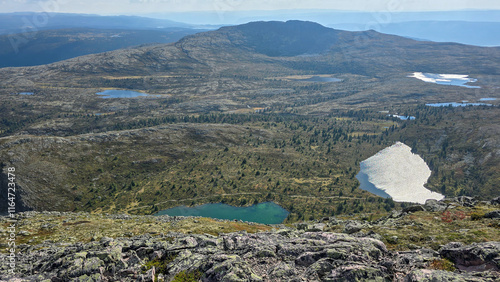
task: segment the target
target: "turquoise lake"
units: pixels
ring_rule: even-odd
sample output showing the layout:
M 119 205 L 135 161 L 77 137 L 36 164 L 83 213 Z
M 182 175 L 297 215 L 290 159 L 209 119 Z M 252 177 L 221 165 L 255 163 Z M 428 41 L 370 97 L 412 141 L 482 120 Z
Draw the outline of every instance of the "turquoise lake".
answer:
M 104 90 L 106 91 L 95 93 L 98 95 L 105 99 L 110 98 L 130 98 L 143 97 L 141 96 L 148 97 L 158 97 L 158 95 L 152 95 L 135 91 L 127 90 Z
M 218 219 L 237 220 L 267 224 L 280 224 L 285 220 L 289 213 L 289 212 L 273 202 L 264 202 L 266 203 L 261 203 L 247 207 L 236 207 L 221 203 L 207 204 L 192 207 L 180 206 L 160 211 L 156 215 L 183 216 L 197 216 L 214 218 Z

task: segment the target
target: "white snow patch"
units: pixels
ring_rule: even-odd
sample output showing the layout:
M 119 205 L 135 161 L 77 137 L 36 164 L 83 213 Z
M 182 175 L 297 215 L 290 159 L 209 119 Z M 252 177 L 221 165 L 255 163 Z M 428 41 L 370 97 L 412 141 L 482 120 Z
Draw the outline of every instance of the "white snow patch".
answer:
M 478 80 L 474 78 L 469 78 L 468 75 L 454 74 L 436 74 L 430 73 L 414 72 L 413 74 L 408 76 L 409 77 L 416 78 L 425 82 L 434 83 L 444 85 L 451 85 L 464 87 L 471 88 L 481 88 L 478 86 L 472 86 L 465 84 L 471 82 L 475 82 Z
M 418 155 L 412 153 L 410 147 L 398 141 L 396 144 L 381 151 L 362 162 L 362 166 L 363 172 L 367 174 L 369 182 L 392 197 L 394 201 L 405 202 L 414 202 L 424 204 L 427 199 L 433 199 L 440 200 L 445 197 L 438 193 L 431 191 L 424 187 L 431 174 L 431 171 L 423 159 Z
M 396 118 L 399 118 L 401 120 L 415 120 L 416 118 L 417 117 L 411 116 L 406 116 L 394 114 L 393 115 L 389 114 L 388 116 Z

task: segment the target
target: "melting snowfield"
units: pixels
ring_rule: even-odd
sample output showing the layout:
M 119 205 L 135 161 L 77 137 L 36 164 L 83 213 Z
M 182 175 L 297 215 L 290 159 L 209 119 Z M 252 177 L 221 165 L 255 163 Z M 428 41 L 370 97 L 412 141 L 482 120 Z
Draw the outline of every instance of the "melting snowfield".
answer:
M 391 114 L 387 115 L 395 118 L 399 118 L 401 120 L 414 120 L 417 119 L 413 116 L 408 116 L 396 115 L 398 114 L 390 115 Z
M 464 87 L 469 88 L 480 88 L 479 86 L 475 86 L 465 85 L 470 82 L 475 82 L 478 80 L 473 78 L 469 78 L 468 75 L 450 74 L 436 74 L 430 73 L 414 72 L 410 77 L 416 78 L 425 82 L 434 83 L 444 85 L 451 85 Z
M 431 174 L 431 171 L 423 159 L 418 155 L 412 153 L 410 147 L 398 141 L 396 144 L 381 151 L 361 163 L 361 172 L 367 175 L 370 183 L 390 196 L 394 201 L 405 202 L 414 202 L 423 204 L 428 199 L 434 199 L 439 200 L 445 197 L 441 194 L 431 191 L 424 187 Z

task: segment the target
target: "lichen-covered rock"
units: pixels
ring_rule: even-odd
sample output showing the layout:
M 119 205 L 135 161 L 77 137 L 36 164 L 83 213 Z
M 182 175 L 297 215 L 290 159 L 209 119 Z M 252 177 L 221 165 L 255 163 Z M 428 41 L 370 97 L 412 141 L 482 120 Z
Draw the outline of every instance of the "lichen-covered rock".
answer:
M 397 259 L 394 260 L 395 264 L 392 266 L 403 269 L 425 268 L 431 261 L 436 260 L 439 256 L 438 252 L 428 249 L 421 249 L 417 250 L 413 250 L 409 251 L 399 252 L 398 253 Z
M 472 282 L 489 281 L 481 279 L 483 278 L 474 277 L 457 273 L 447 271 L 437 270 L 422 269 L 418 269 L 413 271 L 404 278 L 404 282 L 422 282 L 447 281 L 451 282 L 458 281 L 468 282 Z
M 483 243 L 474 243 L 465 247 L 461 244 L 455 244 L 451 243 L 444 246 L 439 252 L 442 257 L 446 258 L 455 263 L 456 267 L 461 270 L 472 271 L 483 271 L 487 270 L 500 271 L 500 242 L 487 242 Z
M 414 205 L 412 206 L 411 206 L 404 208 L 402 212 L 405 213 L 411 213 L 421 211 L 426 211 L 426 208 L 424 206 L 420 205 Z
M 494 210 L 496 211 L 489 212 L 484 215 L 484 218 L 496 219 L 500 219 L 500 210 Z
M 433 199 L 429 199 L 425 202 L 424 206 L 426 210 L 434 212 L 441 212 L 446 210 L 448 206 L 447 204 L 442 201 L 440 201 Z
M 88 259 L 87 259 L 83 262 L 82 271 L 83 274 L 93 274 L 97 272 L 99 272 L 100 268 L 104 266 L 104 262 L 98 258 L 97 257 L 93 257 Z
M 491 200 L 490 203 L 492 205 L 500 205 L 500 196 L 498 197 L 497 197 Z
M 176 273 L 178 273 L 187 269 L 195 269 L 199 268 L 203 265 L 209 260 L 208 256 L 203 254 L 192 252 L 192 250 L 185 250 L 180 251 L 176 256 L 174 260 L 170 263 L 169 272 L 164 274 L 169 274 L 170 278 L 174 277 Z
M 321 258 L 326 257 L 326 252 L 322 251 L 320 252 L 306 252 L 302 254 L 295 260 L 295 264 L 301 266 L 309 266 L 313 264 Z
M 249 264 L 239 256 L 235 255 L 233 256 L 227 256 L 226 259 L 219 263 L 213 265 L 209 269 L 205 271 L 206 278 L 209 281 L 222 281 L 235 282 L 258 281 L 263 281 L 263 279 L 255 274 Z
M 324 231 L 326 224 L 322 223 L 310 224 L 305 223 L 301 223 L 297 224 L 297 230 L 303 230 L 307 232 L 317 232 Z
M 307 268 L 306 272 L 306 276 L 310 279 L 314 277 L 316 277 L 320 279 L 322 279 L 331 273 L 332 270 L 335 269 L 334 263 L 330 260 L 328 258 L 324 258 L 317 261 L 312 264 Z
M 268 274 L 267 276 L 269 280 L 274 281 L 290 281 L 294 278 L 298 277 L 299 275 L 296 269 L 292 263 L 279 262 L 274 266 L 269 269 Z
M 169 282 L 181 272 L 187 273 L 194 272 L 201 273 L 203 281 L 383 281 L 469 281 L 494 281 L 499 269 L 500 242 L 473 244 L 468 246 L 458 243 L 445 245 L 439 252 L 428 249 L 420 249 L 403 252 L 390 252 L 380 240 L 368 237 L 356 237 L 351 235 L 317 231 L 307 232 L 289 229 L 251 234 L 244 232 L 223 234 L 219 236 L 171 233 L 154 237 L 148 235 L 129 238 L 107 238 L 87 243 L 61 244 L 46 242 L 38 246 L 20 245 L 15 276 L 8 273 L 5 265 L 0 265 L 0 281 L 152 281 L 156 275 Z M 459 270 L 484 271 L 476 275 L 467 275 L 459 272 L 455 273 L 427 269 L 432 260 L 446 258 L 454 262 Z M 0 260 L 6 260 L 6 254 L 0 254 Z
M 445 200 L 453 202 L 465 207 L 473 207 L 479 202 L 474 197 L 464 196 L 460 196 L 458 197 L 450 198 L 446 198 Z
M 367 265 L 357 264 L 351 264 L 334 269 L 330 274 L 323 279 L 323 281 L 387 281 L 387 282 L 391 281 L 389 273 L 380 268 Z
M 352 222 L 348 222 L 344 227 L 344 233 L 351 234 L 355 233 L 360 231 L 363 227 L 359 222 L 353 221 Z

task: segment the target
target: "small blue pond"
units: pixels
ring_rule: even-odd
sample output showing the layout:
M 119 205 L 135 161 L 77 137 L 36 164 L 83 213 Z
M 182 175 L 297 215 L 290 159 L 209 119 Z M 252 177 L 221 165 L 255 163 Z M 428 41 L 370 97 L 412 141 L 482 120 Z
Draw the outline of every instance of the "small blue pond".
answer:
M 401 120 L 414 120 L 417 119 L 413 116 L 399 116 L 397 117 Z
M 447 103 L 436 103 L 426 104 L 426 106 L 435 107 L 458 107 L 475 106 L 492 106 L 492 104 L 478 103 L 467 103 L 461 102 L 463 103 L 454 102 L 451 102 Z
M 339 82 L 343 80 L 335 78 L 331 77 L 328 77 L 315 76 L 305 79 L 294 79 L 295 81 L 308 82 Z
M 465 84 L 471 82 L 475 82 L 478 80 L 476 79 L 448 79 L 450 80 L 442 81 L 437 81 L 432 83 L 434 83 L 442 85 L 448 85 L 457 86 L 474 89 L 478 89 L 482 87 L 478 86 L 474 86 Z
M 183 216 L 197 216 L 231 220 L 239 220 L 267 224 L 280 224 L 285 220 L 289 213 L 289 212 L 273 202 L 264 202 L 266 203 L 261 203 L 247 207 L 236 207 L 221 203 L 207 204 L 192 207 L 180 206 L 160 211 L 156 215 Z
M 160 97 L 157 95 L 153 95 L 145 93 L 137 92 L 138 91 L 124 90 L 104 90 L 106 91 L 95 93 L 98 95 L 105 99 L 110 98 L 130 98 L 143 97 L 141 96 L 148 97 Z
M 32 92 L 21 92 L 17 94 L 21 95 L 34 95 L 34 93 Z

